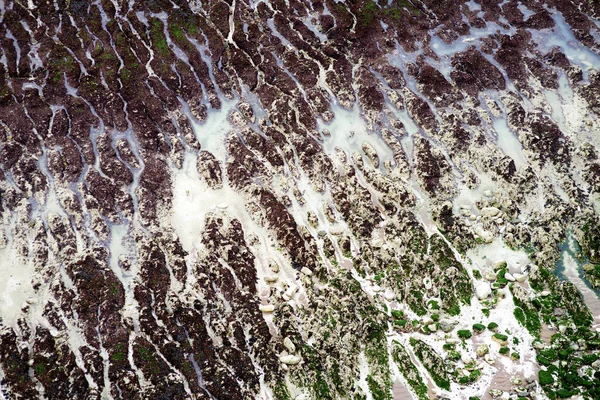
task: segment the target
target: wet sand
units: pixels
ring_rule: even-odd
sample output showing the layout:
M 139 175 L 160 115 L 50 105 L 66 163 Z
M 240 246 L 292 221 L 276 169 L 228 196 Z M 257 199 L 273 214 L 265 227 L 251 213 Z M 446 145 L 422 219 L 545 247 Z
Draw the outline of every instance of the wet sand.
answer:
M 595 327 L 600 325 L 600 300 L 594 291 L 590 289 L 579 275 L 578 267 L 579 268 L 577 263 L 570 254 L 566 253 L 564 255 L 564 274 L 576 287 L 582 294 L 586 305 L 587 305 L 593 315 Z
M 398 381 L 394 381 L 393 386 L 393 399 L 396 400 L 408 400 L 413 398 L 409 391 L 403 384 Z

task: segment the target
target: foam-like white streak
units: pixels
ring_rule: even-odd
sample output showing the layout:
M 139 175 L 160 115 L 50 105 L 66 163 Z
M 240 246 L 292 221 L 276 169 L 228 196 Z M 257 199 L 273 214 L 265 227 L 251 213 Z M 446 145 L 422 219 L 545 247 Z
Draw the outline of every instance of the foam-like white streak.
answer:
M 530 16 L 535 15 L 535 12 L 532 11 L 523 4 L 524 3 L 519 2 L 518 6 L 517 6 L 519 10 L 523 13 L 524 18 L 524 22 L 528 20 Z
M 221 98 L 222 103 L 220 110 L 211 109 L 208 111 L 206 120 L 200 124 L 184 107 L 184 111 L 190 120 L 196 137 L 200 143 L 203 150 L 206 150 L 213 154 L 220 162 L 225 162 L 227 157 L 226 146 L 226 139 L 227 135 L 233 128 L 228 119 L 228 115 L 236 106 L 238 100 L 229 100 Z
M 0 251 L 0 262 L 2 278 L 0 281 L 0 316 L 5 326 L 14 326 L 22 308 L 28 299 L 36 294 L 32 284 L 35 274 L 35 269 L 33 263 L 28 260 L 23 260 L 19 255 L 11 240 L 7 247 Z
M 196 158 L 194 153 L 189 152 L 185 154 L 181 170 L 173 169 L 173 208 L 172 225 L 181 241 L 183 247 L 189 254 L 196 248 L 204 228 L 204 219 L 208 213 L 218 211 L 218 207 L 227 207 L 229 212 L 237 217 L 246 215 L 244 198 L 226 186 L 218 190 L 212 190 L 200 176 L 196 167 Z
M 565 20 L 563 14 L 556 10 L 549 10 L 552 17 L 555 23 L 555 27 L 550 33 L 536 30 L 531 30 L 533 40 L 537 43 L 539 49 L 544 53 L 548 52 L 554 47 L 559 47 L 566 56 L 569 61 L 580 66 L 582 69 L 585 77 L 587 77 L 587 71 L 600 68 L 600 56 L 579 42 L 572 32 L 570 27 Z
M 457 53 L 466 51 L 473 43 L 483 38 L 488 37 L 498 32 L 501 32 L 507 34 L 513 34 L 516 30 L 512 26 L 509 30 L 504 29 L 495 22 L 492 22 L 487 24 L 485 28 L 471 28 L 470 35 L 464 37 L 460 37 L 451 43 L 448 44 L 443 41 L 436 35 L 432 35 L 431 43 L 430 45 L 433 51 L 440 57 L 447 56 L 451 56 Z
M 313 24 L 312 20 L 313 16 L 309 15 L 304 19 L 303 20 L 304 25 L 308 27 L 315 35 L 319 40 L 321 43 L 326 42 L 327 42 L 328 39 L 326 35 L 321 32 L 315 24 Z
M 521 144 L 514 133 L 510 130 L 505 119 L 495 119 L 492 126 L 498 135 L 497 143 L 504 153 L 513 159 L 517 170 L 528 164 Z
M 379 136 L 375 131 L 369 129 L 366 122 L 362 117 L 358 105 L 355 105 L 352 110 L 345 109 L 337 104 L 331 103 L 331 109 L 335 116 L 332 121 L 326 124 L 321 121 L 318 124 L 319 129 L 328 129 L 331 135 L 325 138 L 323 145 L 324 152 L 335 159 L 335 148 L 338 147 L 346 152 L 349 158 L 356 151 L 362 154 L 362 145 L 366 142 L 372 145 L 379 157 L 381 162 L 388 160 L 393 160 L 393 152 Z

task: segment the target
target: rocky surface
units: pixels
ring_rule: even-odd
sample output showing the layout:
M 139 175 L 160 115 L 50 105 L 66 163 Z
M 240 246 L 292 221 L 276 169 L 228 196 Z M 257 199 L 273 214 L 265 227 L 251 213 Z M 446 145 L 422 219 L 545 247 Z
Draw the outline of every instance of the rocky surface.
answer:
M 415 398 L 600 398 L 600 302 L 597 291 L 600 272 L 600 3 L 594 0 L 412 1 L 95 0 L 7 1 L 0 3 L 0 385 L 1 399 L 394 399 L 402 387 Z

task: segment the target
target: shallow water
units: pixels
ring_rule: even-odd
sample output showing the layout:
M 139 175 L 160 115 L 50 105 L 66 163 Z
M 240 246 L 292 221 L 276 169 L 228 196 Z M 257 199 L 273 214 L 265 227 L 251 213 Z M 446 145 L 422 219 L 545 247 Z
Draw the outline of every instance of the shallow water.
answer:
M 572 282 L 582 294 L 585 302 L 592 314 L 596 325 L 600 325 L 600 289 L 594 289 L 589 281 L 585 276 L 582 267 L 588 260 L 582 260 L 577 256 L 580 251 L 579 245 L 573 236 L 572 232 L 567 232 L 567 238 L 564 243 L 560 246 L 561 253 L 561 257 L 557 263 L 555 273 L 560 278 Z
M 533 36 L 534 41 L 536 41 L 540 50 L 544 53 L 548 52 L 554 47 L 558 47 L 563 51 L 570 62 L 580 66 L 583 70 L 584 78 L 587 78 L 587 69 L 597 69 L 600 65 L 600 56 L 579 42 L 573 34 L 562 13 L 555 10 L 550 10 L 553 19 L 556 25 L 552 32 L 548 33 L 530 30 Z

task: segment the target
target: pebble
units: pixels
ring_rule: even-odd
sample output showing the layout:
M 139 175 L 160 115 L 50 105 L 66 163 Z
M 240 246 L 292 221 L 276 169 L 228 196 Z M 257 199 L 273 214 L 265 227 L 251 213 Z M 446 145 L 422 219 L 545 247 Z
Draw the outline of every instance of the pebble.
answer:
M 551 293 L 551 291 L 547 290 L 545 290 L 541 292 L 540 295 L 540 296 L 545 297 L 549 296 Z
M 514 389 L 517 395 L 521 397 L 527 397 L 529 396 L 529 392 L 524 388 L 520 387 L 518 387 Z
M 482 227 L 476 225 L 475 229 L 475 233 L 482 241 L 486 243 L 490 243 L 492 242 L 494 237 L 492 233 L 483 229 Z
M 266 305 L 259 305 L 259 310 L 264 313 L 271 313 L 274 311 L 275 307 L 274 305 L 270 304 Z
M 498 271 L 499 270 L 507 267 L 507 262 L 503 260 L 502 260 L 494 263 L 493 267 L 494 271 Z
M 336 236 L 340 236 L 344 233 L 344 229 L 341 227 L 331 227 L 329 230 L 330 234 Z
M 503 346 L 505 346 L 507 344 L 507 340 L 503 340 L 499 338 L 495 337 L 497 336 L 492 336 L 492 340 L 493 340 Z M 486 360 L 487 362 L 487 357 Z
M 498 208 L 494 207 L 486 207 L 481 210 L 481 214 L 485 216 L 489 216 L 492 217 L 498 215 L 500 211 Z
M 474 361 L 472 357 L 468 354 L 467 355 L 466 353 L 461 355 L 461 360 L 465 365 L 468 364 L 472 363 Z
M 291 298 L 296 292 L 297 292 L 298 288 L 296 285 L 292 285 L 285 291 L 285 295 L 286 295 Z
M 492 273 L 491 271 L 487 271 L 484 276 L 485 279 L 489 281 L 495 281 L 497 277 L 496 274 Z
M 515 385 L 520 385 L 521 383 L 521 379 L 517 377 L 511 377 L 510 380 L 511 383 Z
M 428 290 L 430 290 L 433 286 L 433 285 L 430 279 L 426 278 L 423 281 L 425 289 Z
M 293 353 L 297 350 L 296 349 L 294 344 L 289 337 L 287 337 L 283 340 L 283 344 L 289 352 Z
M 393 301 L 395 298 L 395 294 L 391 292 L 387 292 L 382 296 L 388 301 Z
M 447 333 L 451 332 L 454 328 L 454 326 L 455 324 L 449 321 L 443 320 L 441 320 L 439 325 L 440 329 L 444 332 Z M 453 339 L 451 340 L 456 340 L 456 343 L 460 342 L 457 340 L 459 339 Z M 449 343 L 451 342 L 448 342 L 449 338 L 448 340 L 447 338 L 447 343 Z
M 476 353 L 477 357 L 482 357 L 489 353 L 489 348 L 487 344 L 480 344 L 477 348 Z
M 476 287 L 476 294 L 479 300 L 484 300 L 488 298 L 492 293 L 492 291 L 488 283 L 484 282 L 479 282 Z
M 301 270 L 301 271 L 304 275 L 311 276 L 313 274 L 311 270 L 306 267 L 303 267 Z
M 489 354 L 486 354 L 484 358 L 486 362 L 490 365 L 493 365 L 495 362 L 495 358 Z
M 264 279 L 265 282 L 268 283 L 274 283 L 278 281 L 278 277 L 276 276 L 265 276 Z
M 286 355 L 278 357 L 283 364 L 291 365 L 295 365 L 298 364 L 301 360 L 301 358 L 297 356 L 293 355 Z
M 516 280 L 516 278 L 511 274 L 507 272 L 506 274 L 505 272 L 505 279 L 506 279 L 511 282 L 517 281 Z

